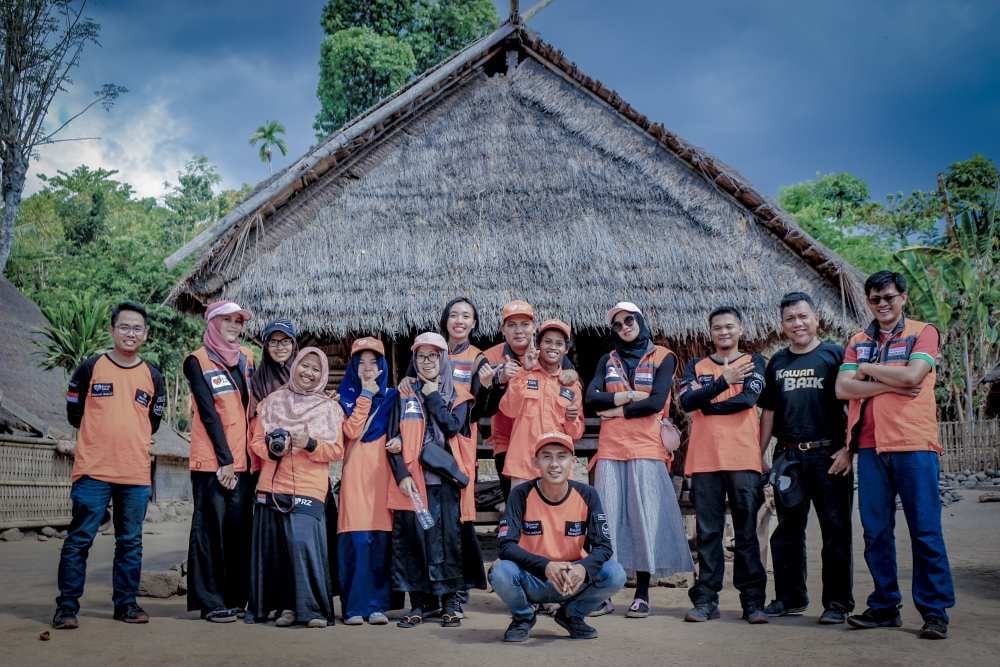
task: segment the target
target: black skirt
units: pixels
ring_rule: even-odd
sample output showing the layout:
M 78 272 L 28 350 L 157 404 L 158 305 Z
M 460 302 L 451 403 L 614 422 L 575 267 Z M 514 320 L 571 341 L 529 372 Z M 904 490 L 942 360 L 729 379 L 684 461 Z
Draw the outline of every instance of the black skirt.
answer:
M 473 524 L 460 522 L 460 501 L 459 490 L 448 484 L 427 486 L 427 506 L 436 524 L 426 531 L 418 524 L 414 511 L 393 511 L 392 548 L 393 552 L 392 583 L 395 591 L 441 596 L 472 588 L 486 589 L 486 580 L 481 553 Z

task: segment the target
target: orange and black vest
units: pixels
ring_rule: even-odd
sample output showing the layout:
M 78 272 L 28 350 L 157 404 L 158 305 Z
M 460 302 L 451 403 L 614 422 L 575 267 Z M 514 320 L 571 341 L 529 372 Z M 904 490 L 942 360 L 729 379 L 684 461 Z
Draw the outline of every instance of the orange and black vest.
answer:
M 425 503 L 427 498 L 426 487 L 423 470 L 419 458 L 424 442 L 425 417 L 422 403 L 416 395 L 400 396 L 401 405 L 399 423 L 403 460 Z M 449 439 L 448 443 L 452 454 L 462 472 L 469 477 L 470 483 L 460 492 L 460 521 L 474 521 L 476 517 L 475 498 L 475 487 L 476 443 L 467 436 L 459 434 Z M 415 511 L 412 500 L 401 492 L 397 484 L 390 484 L 388 490 L 388 507 L 394 510 Z M 471 399 L 470 395 L 460 387 L 456 387 L 456 397 L 453 405 L 457 406 Z
M 661 440 L 659 419 L 668 415 L 670 400 L 669 394 L 662 413 L 635 418 L 615 417 L 601 421 L 597 454 L 591 458 L 589 467 L 593 468 L 598 460 L 623 460 L 648 459 L 666 461 L 668 457 Z M 632 390 L 651 393 L 657 368 L 673 352 L 662 346 L 655 345 L 640 361 L 635 370 L 631 387 L 627 377 L 623 377 L 624 368 L 615 352 L 610 353 L 605 369 L 604 386 L 606 392 L 617 393 Z
M 929 359 L 931 369 L 921 382 L 921 392 L 914 398 L 894 393 L 885 393 L 866 399 L 853 399 L 849 401 L 847 431 L 848 440 L 853 450 L 858 446 L 856 441 L 861 431 L 861 417 L 865 401 L 871 401 L 874 419 L 876 450 L 880 452 L 905 451 L 943 451 L 939 441 L 936 405 L 934 390 L 936 379 L 935 360 Z M 903 318 L 883 345 L 879 345 L 879 329 L 877 321 L 867 329 L 856 334 L 849 340 L 848 347 L 854 349 L 858 363 L 876 363 L 889 366 L 904 366 L 909 363 L 914 345 L 925 328 L 933 325 Z M 840 370 L 857 370 L 857 364 L 843 364 Z
M 206 382 L 212 393 L 215 408 L 219 416 L 232 457 L 234 471 L 239 472 L 247 471 L 249 464 L 248 446 L 249 432 L 248 408 L 244 406 L 239 388 L 223 361 L 202 346 L 190 355 L 197 360 Z M 200 416 L 193 396 L 191 400 L 193 412 L 189 466 L 191 471 L 214 472 L 219 468 L 212 443 Z M 252 352 L 242 346 L 238 367 L 250 392 L 250 380 L 254 370 Z
M 487 441 L 493 448 L 495 454 L 505 453 L 509 446 L 510 435 L 513 427 L 513 420 L 499 411 L 491 417 L 491 434 Z M 500 343 L 483 352 L 483 353 L 489 363 L 495 367 L 505 363 L 505 355 L 513 354 L 506 343 Z

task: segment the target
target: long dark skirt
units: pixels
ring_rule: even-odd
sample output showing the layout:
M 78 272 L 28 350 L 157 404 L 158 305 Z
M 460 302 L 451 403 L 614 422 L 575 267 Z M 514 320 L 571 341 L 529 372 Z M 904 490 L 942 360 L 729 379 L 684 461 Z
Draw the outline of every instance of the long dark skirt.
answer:
M 341 566 L 339 574 L 342 610 L 344 617 L 361 616 L 366 618 L 374 612 L 384 612 L 390 609 L 391 585 L 390 573 L 391 551 L 391 533 L 384 531 L 351 531 L 340 534 L 338 540 L 338 559 Z
M 392 560 L 392 583 L 394 590 L 411 593 L 411 597 L 448 595 L 469 588 L 485 589 L 486 582 L 479 545 L 472 524 L 461 524 L 459 491 L 453 486 L 444 484 L 427 486 L 427 506 L 436 523 L 430 530 L 423 530 L 416 520 L 415 513 L 407 511 L 393 511 Z
M 258 494 L 254 515 L 250 583 L 250 600 L 247 611 L 256 619 L 263 619 L 271 611 L 293 610 L 298 621 L 304 623 L 317 618 L 334 619 L 327 545 L 326 520 L 323 501 L 313 498 L 297 497 L 293 511 L 286 513 L 276 508 L 270 494 Z M 290 506 L 292 497 L 280 494 L 276 497 L 282 510 Z
M 189 611 L 201 611 L 203 615 L 215 609 L 244 609 L 248 595 L 252 503 L 255 484 L 254 477 L 248 473 L 239 473 L 236 489 L 229 491 L 222 487 L 214 472 L 195 472 L 191 472 L 193 507 L 189 544 L 187 577 L 188 583 L 187 607 Z

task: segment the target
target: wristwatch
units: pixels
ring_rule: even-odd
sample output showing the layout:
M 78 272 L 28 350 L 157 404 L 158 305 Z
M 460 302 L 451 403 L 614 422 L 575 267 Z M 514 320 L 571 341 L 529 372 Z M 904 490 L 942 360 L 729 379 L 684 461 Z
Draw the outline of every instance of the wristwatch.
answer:
M 636 392 L 633 390 L 628 390 L 627 394 L 627 398 L 631 401 L 635 400 L 636 396 Z

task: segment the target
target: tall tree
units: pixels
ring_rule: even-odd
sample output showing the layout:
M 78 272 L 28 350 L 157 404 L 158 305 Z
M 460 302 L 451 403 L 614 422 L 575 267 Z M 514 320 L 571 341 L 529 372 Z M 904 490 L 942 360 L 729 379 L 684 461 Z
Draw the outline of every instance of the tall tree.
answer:
M 285 127 L 277 121 L 271 120 L 258 127 L 249 140 L 250 145 L 254 146 L 260 144 L 258 153 L 261 160 L 267 165 L 268 175 L 271 175 L 271 164 L 273 153 L 273 149 L 277 148 L 283 156 L 287 155 L 288 149 L 286 142 L 279 136 L 286 132 Z
M 45 120 L 52 101 L 72 83 L 70 75 L 78 65 L 85 47 L 97 43 L 101 25 L 83 15 L 86 0 L 6 0 L 0 4 L 0 40 L 3 44 L 0 60 L 0 164 L 2 171 L 0 186 L 4 206 L 0 234 L 0 271 L 5 267 L 11 251 L 15 221 L 21 201 L 30 159 L 37 147 L 57 142 L 74 140 L 60 137 L 60 132 L 98 103 L 108 109 L 126 88 L 107 83 L 94 92 L 90 101 L 55 127 L 46 125 Z

